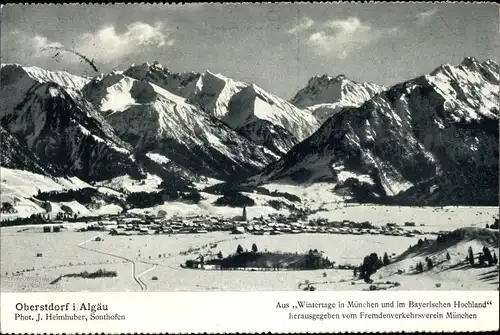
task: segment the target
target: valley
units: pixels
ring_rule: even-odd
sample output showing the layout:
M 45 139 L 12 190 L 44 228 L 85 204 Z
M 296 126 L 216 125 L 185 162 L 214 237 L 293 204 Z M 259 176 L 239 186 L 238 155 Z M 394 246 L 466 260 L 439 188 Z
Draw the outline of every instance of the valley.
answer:
M 175 73 L 157 63 L 146 63 L 89 77 L 12 64 L 1 64 L 2 96 L 7 97 L 0 109 L 2 143 L 1 188 L 1 289 L 14 292 L 77 291 L 192 291 L 331 290 L 485 290 L 498 288 L 498 265 L 491 260 L 485 264 L 482 249 L 498 255 L 498 100 L 498 65 L 490 59 L 482 62 L 468 56 L 458 65 L 443 64 L 430 73 L 389 87 L 371 83 L 358 83 L 342 75 L 313 77 L 289 102 L 259 87 L 211 71 Z M 236 252 L 257 261 L 229 270 L 216 269 L 220 259 L 238 259 Z M 325 266 L 318 270 L 292 268 L 306 257 L 316 254 Z M 475 250 L 476 263 L 470 265 L 465 261 L 469 246 Z M 285 269 L 275 260 L 284 258 Z M 366 278 L 365 268 L 375 268 Z

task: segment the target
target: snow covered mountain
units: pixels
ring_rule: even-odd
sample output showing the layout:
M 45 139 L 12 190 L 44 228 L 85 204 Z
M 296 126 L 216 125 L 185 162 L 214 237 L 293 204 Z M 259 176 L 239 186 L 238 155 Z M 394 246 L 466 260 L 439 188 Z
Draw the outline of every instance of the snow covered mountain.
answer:
M 297 93 L 291 101 L 291 103 L 298 107 L 306 110 L 313 114 L 322 124 L 325 121 L 331 116 L 346 107 L 359 107 L 366 101 L 382 91 L 387 89 L 383 86 L 372 83 L 358 83 L 350 80 L 343 75 L 333 77 L 326 75 L 312 77 L 306 86 Z
M 196 82 L 201 75 L 195 72 L 179 73 L 175 73 L 164 67 L 160 64 L 156 62 L 150 64 L 146 62 L 138 65 L 134 64 L 124 71 L 123 74 L 131 78 L 142 81 L 147 81 L 167 90 L 168 91 L 182 97 L 187 98 L 192 94 L 193 89 L 191 84 Z
M 187 97 L 190 102 L 199 106 L 217 118 L 220 119 L 224 118 L 229 112 L 229 103 L 232 97 L 243 89 L 249 86 L 248 84 L 231 79 L 220 74 L 216 74 L 206 70 L 196 81 L 189 84 L 187 88 L 190 92 Z
M 66 81 L 62 80 L 68 78 L 75 79 L 75 77 L 53 73 L 47 77 L 32 74 L 43 74 L 43 70 L 31 71 L 15 65 L 10 65 L 1 67 L 1 92 L 6 102 L 0 112 L 1 125 L 24 146 L 37 156 L 45 166 L 53 165 L 70 175 L 75 175 L 83 179 L 105 179 L 117 173 L 138 173 L 139 171 L 131 156 L 130 146 L 119 138 L 111 127 L 87 100 L 77 90 L 84 81 L 74 80 Z
M 231 79 L 221 74 L 217 74 L 207 71 L 202 74 L 190 73 L 178 74 L 172 73 L 158 64 L 151 65 L 147 63 L 137 66 L 132 66 L 123 73 L 132 78 L 149 82 L 185 98 L 187 102 L 200 108 L 214 117 L 221 120 L 239 133 L 255 143 L 262 146 L 275 157 L 279 157 L 289 150 L 292 146 L 311 134 L 319 127 L 319 123 L 311 114 L 296 107 L 284 100 L 263 90 L 259 87 Z
M 472 58 L 467 58 L 457 66 L 445 64 L 431 73 L 388 88 L 372 84 L 355 83 L 343 77 L 316 76 L 289 102 L 267 92 L 255 85 L 245 84 L 212 72 L 176 74 L 156 63 L 133 66 L 126 70 L 90 78 L 18 65 L 1 65 L 0 107 L 1 167 L 22 169 L 49 176 L 76 176 L 85 181 L 104 181 L 123 176 L 134 179 L 148 175 L 165 180 L 183 179 L 192 181 L 201 175 L 223 180 L 232 180 L 252 176 L 251 183 L 291 180 L 299 183 L 329 181 L 337 194 L 351 196 L 354 200 L 421 204 L 450 202 L 490 204 L 498 201 L 498 137 L 499 65 L 490 60 L 480 63 Z
M 255 173 L 278 157 L 261 145 L 247 139 L 210 114 L 189 103 L 183 98 L 147 81 L 133 79 L 120 72 L 89 78 L 83 78 L 63 72 L 52 72 L 32 67 L 26 68 L 16 65 L 3 65 L 1 69 L 2 86 L 1 93 L 5 101 L 0 110 L 0 117 L 5 134 L 12 135 L 19 143 L 21 147 L 25 145 L 45 166 L 54 165 L 65 173 L 78 176 L 84 180 L 102 180 L 126 174 L 137 176 L 146 173 L 148 169 L 153 169 L 157 175 L 172 176 L 171 171 L 176 175 L 189 176 L 205 175 L 225 179 L 241 178 Z M 5 156 L 5 161 L 14 159 Z M 136 67 L 136 76 L 140 71 Z M 15 147 L 15 140 L 10 146 Z
M 2 85 L 0 93 L 2 98 L 2 103 L 0 106 L 0 118 L 13 111 L 16 107 L 25 97 L 27 93 L 34 85 L 44 83 L 52 82 L 64 88 L 79 90 L 91 79 L 70 74 L 63 71 L 50 71 L 35 67 L 29 67 L 16 64 L 1 64 L 0 71 L 0 81 Z
M 138 65 L 133 65 L 123 72 L 124 75 L 137 80 L 146 81 L 158 86 L 187 100 L 187 102 L 197 106 L 210 113 L 215 117 L 220 119 L 228 113 L 228 107 L 229 101 L 233 95 L 249 85 L 248 84 L 233 80 L 220 74 L 215 74 L 207 70 L 203 73 L 190 72 L 184 73 L 174 73 L 156 62 L 152 64 L 146 63 Z
M 482 194 L 480 203 L 498 204 L 499 65 L 490 60 L 480 63 L 472 58 L 467 58 L 458 66 L 444 64 L 430 74 L 396 85 L 367 101 L 359 107 L 345 108 L 328 119 L 313 135 L 297 145 L 277 162 L 270 165 L 260 174 L 252 178 L 252 182 L 262 183 L 271 180 L 292 180 L 299 182 L 331 181 L 339 193 L 346 192 L 359 200 L 370 200 L 393 197 L 403 192 L 416 192 L 420 199 L 432 201 L 432 193 L 437 191 L 448 194 L 442 201 L 469 203 L 479 202 L 475 195 Z
M 296 144 L 310 135 L 319 127 L 319 122 L 309 113 L 297 108 L 286 101 L 266 92 L 255 85 L 250 85 L 231 97 L 228 107 L 228 113 L 221 119 L 232 128 L 237 130 L 251 140 L 258 144 L 263 145 L 278 157 L 282 156 Z
M 197 107 L 188 103 L 182 98 L 152 83 L 133 79 L 121 73 L 113 73 L 93 79 L 83 90 L 90 101 L 104 113 L 107 121 L 115 130 L 121 138 L 133 146 L 135 152 L 144 153 L 151 152 L 161 156 L 164 162 L 172 161 L 188 170 L 197 170 L 193 173 L 226 179 L 255 173 L 276 158 L 272 155 L 266 154 L 264 149 L 240 135 L 220 121 Z
M 206 111 L 221 120 L 244 136 L 258 145 L 262 145 L 276 156 L 279 157 L 285 153 L 294 145 L 311 134 L 319 127 L 319 123 L 308 113 L 294 106 L 281 98 L 267 92 L 255 85 L 251 85 L 228 78 L 222 75 L 207 71 L 199 77 L 197 81 L 189 85 L 193 87 L 192 94 L 187 97 L 189 101 L 201 107 Z
M 304 139 L 314 132 L 319 126 L 318 121 L 308 113 L 296 107 L 282 99 L 266 92 L 257 86 L 252 84 L 234 95 L 229 102 L 229 110 L 223 119 L 228 125 L 235 129 L 239 128 L 256 121 L 267 121 L 289 131 L 299 140 Z

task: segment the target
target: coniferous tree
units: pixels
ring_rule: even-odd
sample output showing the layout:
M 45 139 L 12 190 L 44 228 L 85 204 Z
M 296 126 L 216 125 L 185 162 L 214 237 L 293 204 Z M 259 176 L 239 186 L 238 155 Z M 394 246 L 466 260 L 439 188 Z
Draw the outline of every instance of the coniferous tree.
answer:
M 238 245 L 236 252 L 238 254 L 244 253 L 243 252 L 243 247 L 240 245 Z
M 385 252 L 383 256 L 383 262 L 384 266 L 386 266 L 390 264 L 390 261 L 388 256 L 386 252 Z
M 383 265 L 381 261 L 376 253 L 373 253 L 368 256 L 365 257 L 362 265 L 360 271 L 360 278 L 364 279 L 366 283 L 371 282 L 370 276 L 373 274 Z
M 468 251 L 468 258 L 470 265 L 474 265 L 474 256 L 473 251 L 471 246 L 469 246 Z
M 451 258 L 450 254 L 448 253 L 450 252 L 447 252 L 446 257 L 447 260 L 449 261 Z
M 496 254 L 494 251 L 493 256 L 493 263 L 494 265 L 498 264 L 498 259 Z
M 254 242 L 252 246 L 252 251 L 253 253 L 257 253 L 258 251 L 258 250 L 257 246 Z
M 427 263 L 428 270 L 431 270 L 432 269 L 434 264 L 433 263 L 432 259 L 430 258 L 428 258 Z
M 485 245 L 483 248 L 484 258 L 485 262 L 487 262 L 489 266 L 492 266 L 493 264 L 493 258 L 489 249 Z

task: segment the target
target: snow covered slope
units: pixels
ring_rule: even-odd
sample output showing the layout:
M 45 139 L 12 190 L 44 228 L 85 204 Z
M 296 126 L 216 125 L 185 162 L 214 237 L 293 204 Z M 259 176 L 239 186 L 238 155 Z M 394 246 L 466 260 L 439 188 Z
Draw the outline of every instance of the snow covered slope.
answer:
M 219 74 L 213 73 L 207 70 L 202 74 L 193 72 L 181 73 L 175 73 L 170 71 L 157 63 L 152 64 L 146 63 L 138 65 L 133 65 L 126 70 L 123 74 L 129 77 L 139 80 L 149 82 L 188 100 L 188 102 L 201 108 L 217 118 L 223 118 L 228 112 L 228 107 L 229 101 L 233 95 L 249 85 L 245 83 L 237 81 Z
M 233 129 L 252 141 L 264 147 L 268 151 L 279 157 L 285 153 L 294 145 L 311 134 L 319 127 L 319 123 L 310 114 L 296 107 L 282 99 L 265 91 L 253 84 L 251 85 L 231 79 L 222 75 L 207 71 L 195 82 L 190 84 L 193 93 L 188 97 L 189 101 L 223 121 Z
M 69 88 L 78 90 L 82 88 L 90 79 L 74 75 L 61 71 L 49 71 L 36 67 L 26 67 L 16 64 L 0 64 L 0 77 L 1 89 L 0 94 L 2 102 L 0 106 L 0 117 L 2 117 L 7 113 L 11 112 L 24 99 L 27 92 L 34 86 L 42 83 L 53 82 L 64 88 Z
M 221 119 L 232 128 L 235 129 L 256 143 L 263 145 L 271 152 L 275 155 L 279 157 L 290 150 L 295 144 L 309 136 L 319 127 L 319 123 L 314 116 L 307 112 L 296 107 L 284 100 L 274 95 L 268 93 L 255 85 L 250 85 L 233 95 L 228 103 L 228 113 Z
M 6 99 L 0 110 L 0 116 L 5 134 L 12 135 L 9 141 L 10 154 L 1 156 L 11 166 L 22 167 L 18 164 L 22 161 L 29 170 L 40 172 L 51 164 L 63 173 L 74 174 L 86 180 L 100 180 L 127 175 L 133 178 L 145 175 L 147 169 L 164 178 L 187 178 L 193 180 L 200 174 L 225 179 L 239 178 L 253 174 L 278 157 L 260 143 L 252 142 L 197 106 L 187 103 L 186 99 L 148 81 L 164 79 L 162 83 L 173 91 L 179 91 L 198 76 L 172 74 L 157 64 L 130 67 L 126 72 L 146 80 L 137 80 L 117 71 L 90 79 L 73 76 L 63 72 L 53 72 L 16 65 L 6 65 L 1 68 L 2 83 L 1 92 Z M 28 163 L 26 156 L 22 158 L 18 147 L 26 146 L 39 160 Z
M 427 240 L 420 245 L 416 244 L 401 254 L 391 259 L 390 264 L 378 270 L 374 278 L 378 277 L 384 281 L 392 279 L 401 283 L 401 289 L 409 289 L 415 287 L 426 287 L 430 289 L 459 290 L 492 289 L 498 287 L 499 272 L 497 265 L 489 266 L 480 266 L 478 261 L 480 255 L 486 247 L 491 253 L 497 255 L 498 251 L 499 233 L 494 230 L 472 227 L 463 227 L 448 233 L 440 240 Z M 466 259 L 469 246 L 472 250 L 476 264 L 472 267 Z M 416 266 L 420 262 L 423 266 L 422 272 L 417 271 Z M 433 267 L 429 269 L 427 259 L 432 261 Z M 402 270 L 405 275 L 400 275 Z
M 314 132 L 319 126 L 318 122 L 308 113 L 297 108 L 283 99 L 268 93 L 257 86 L 252 84 L 241 91 L 232 97 L 229 103 L 229 112 L 223 119 L 228 125 L 235 129 L 245 126 L 245 125 L 259 120 L 266 121 L 290 131 L 298 140 L 302 140 Z
M 196 175 L 200 174 L 219 178 L 230 179 L 254 173 L 276 158 L 270 154 L 266 154 L 264 150 L 254 143 L 246 139 L 217 119 L 192 104 L 186 103 L 184 99 L 150 82 L 136 80 L 119 73 L 113 73 L 103 77 L 96 78 L 85 87 L 84 92 L 95 105 L 106 115 L 106 119 L 122 139 L 133 145 L 135 153 L 149 153 L 149 158 L 163 164 L 171 161 Z
M 39 192 L 44 192 L 70 190 L 76 190 L 90 186 L 76 177 L 69 178 L 61 177 L 55 177 L 45 174 L 34 173 L 20 169 L 14 169 L 6 167 L 2 165 L 1 169 L 0 202 L 10 203 L 14 209 L 13 213 L 1 213 L 2 220 L 7 220 L 11 218 L 22 217 L 27 217 L 33 214 L 41 213 L 45 213 L 45 209 L 41 207 L 42 203 L 31 198 Z
M 0 111 L 0 120 L 5 130 L 16 138 L 20 146 L 24 146 L 39 158 L 38 163 L 47 167 L 52 165 L 67 174 L 77 176 L 83 179 L 105 179 L 117 174 L 138 173 L 138 168 L 130 157 L 130 146 L 118 138 L 114 131 L 88 101 L 84 99 L 77 89 L 82 82 L 61 79 L 54 74 L 43 77 L 32 78 L 29 70 L 15 66 L 2 66 L 1 71 L 2 84 L 0 90 L 2 97 L 7 97 Z M 39 80 L 49 80 L 40 84 Z M 52 79 L 62 83 L 54 82 Z
M 125 71 L 124 74 L 133 78 L 147 81 L 185 98 L 187 102 L 198 107 L 209 114 L 223 121 L 243 136 L 261 146 L 268 152 L 275 156 L 279 157 L 289 150 L 294 144 L 308 136 L 319 127 L 319 124 L 311 114 L 298 108 L 278 97 L 266 92 L 257 86 L 234 80 L 223 75 L 206 71 L 202 74 L 191 73 L 179 74 L 172 73 L 158 64 L 151 65 L 146 63 L 138 66 L 133 66 Z
M 312 113 L 322 123 L 345 107 L 359 107 L 366 101 L 382 91 L 387 89 L 383 86 L 372 83 L 358 83 L 350 80 L 343 75 L 333 77 L 324 75 L 314 77 L 310 79 L 306 87 L 300 90 L 291 101 L 291 103 Z
M 229 102 L 233 96 L 249 85 L 248 84 L 233 80 L 220 74 L 215 74 L 209 71 L 207 71 L 201 75 L 196 82 L 191 83 L 188 87 L 192 93 L 188 97 L 189 101 L 204 108 L 207 111 L 216 117 L 220 119 L 227 115 L 229 111 Z
M 351 192 L 358 200 L 373 201 L 378 198 L 394 196 L 419 184 L 438 177 L 447 181 L 440 186 L 454 185 L 455 200 L 467 203 L 476 201 L 475 194 L 484 193 L 483 200 L 490 204 L 498 204 L 498 151 L 499 145 L 498 132 L 499 66 L 492 61 L 481 63 L 468 57 L 458 66 L 442 65 L 429 75 L 423 76 L 395 86 L 369 100 L 357 108 L 346 108 L 331 117 L 310 137 L 296 146 L 277 162 L 270 165 L 259 175 L 253 178 L 252 182 L 264 182 L 270 180 L 292 180 L 299 182 L 330 181 L 336 184 L 337 192 Z
M 82 92 L 86 99 L 99 109 L 105 115 L 117 111 L 122 111 L 136 103 L 130 92 L 134 80 L 117 72 L 114 72 L 108 75 L 102 75 L 94 78 L 83 87 Z

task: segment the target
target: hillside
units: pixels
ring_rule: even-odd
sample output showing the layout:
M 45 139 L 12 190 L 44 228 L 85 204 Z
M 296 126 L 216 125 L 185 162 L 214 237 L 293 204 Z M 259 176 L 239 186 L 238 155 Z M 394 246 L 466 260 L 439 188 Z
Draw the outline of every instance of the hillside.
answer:
M 465 227 L 450 232 L 435 240 L 426 240 L 412 246 L 407 250 L 391 259 L 391 264 L 379 270 L 374 277 L 380 277 L 384 280 L 393 279 L 401 283 L 401 289 L 409 289 L 416 284 L 431 289 L 443 289 L 447 290 L 462 289 L 474 289 L 478 287 L 485 289 L 496 290 L 498 286 L 498 280 L 499 276 L 498 265 L 491 266 L 487 263 L 481 266 L 478 259 L 486 247 L 495 255 L 498 250 L 498 231 L 481 228 Z M 466 259 L 470 247 L 472 250 L 475 264 L 471 265 Z M 415 268 L 418 263 L 423 263 L 422 273 Z M 428 265 L 429 258 L 432 262 L 432 269 Z M 397 275 L 402 271 L 405 275 Z
M 63 174 L 74 175 L 86 180 L 104 180 L 125 175 L 140 179 L 148 170 L 165 178 L 181 176 L 195 180 L 200 175 L 231 179 L 235 177 L 234 170 L 239 170 L 238 178 L 243 178 L 257 172 L 266 165 L 277 158 L 276 154 L 249 140 L 198 107 L 185 102 L 184 98 L 151 83 L 131 78 L 118 71 L 92 78 L 83 78 L 63 72 L 53 72 L 33 67 L 23 67 L 19 65 L 2 65 L 1 72 L 2 85 L 1 92 L 7 99 L 0 109 L 0 115 L 3 132 L 9 135 L 9 156 L 4 155 L 3 159 L 10 167 L 23 168 L 39 173 L 51 167 Z M 22 146 L 26 145 L 29 151 L 37 157 L 36 164 L 20 158 L 19 148 L 15 149 L 16 140 Z M 135 68 L 134 76 L 139 76 L 141 68 Z M 152 75 L 147 72 L 143 77 L 148 78 Z
M 499 65 L 489 60 L 482 63 L 467 57 L 460 65 L 443 64 L 431 73 L 387 88 L 371 83 L 357 83 L 343 76 L 316 76 L 288 102 L 252 84 L 248 84 L 208 71 L 201 73 L 174 73 L 157 63 L 134 65 L 123 71 L 116 71 L 90 78 L 14 64 L 1 66 L 1 95 L 6 98 L 0 107 L 2 167 L 23 170 L 49 177 L 77 177 L 86 182 L 98 182 L 104 186 L 116 179 L 141 183 L 153 178 L 162 180 L 150 191 L 157 192 L 158 185 L 195 185 L 208 177 L 231 184 L 246 180 L 251 184 L 293 184 L 297 187 L 321 182 L 333 195 L 326 198 L 350 202 L 366 202 L 389 205 L 498 205 L 498 129 Z
M 313 135 L 297 145 L 277 162 L 270 165 L 260 174 L 250 180 L 254 183 L 264 183 L 272 180 L 296 183 L 329 181 L 335 185 L 336 192 L 350 194 L 355 200 L 375 202 L 395 196 L 433 178 L 441 180 L 441 191 L 448 196 L 434 202 L 429 192 L 417 192 L 431 203 L 454 203 L 458 197 L 461 203 L 498 205 L 498 116 L 499 66 L 491 60 L 480 63 L 472 58 L 466 58 L 459 66 L 444 65 L 427 75 L 396 85 L 367 101 L 360 107 L 345 108 L 327 120 Z M 474 198 L 478 193 L 488 194 L 480 199 Z
M 163 157 L 164 162 L 171 161 L 196 175 L 204 175 L 216 178 L 233 179 L 235 170 L 239 170 L 242 177 L 256 172 L 274 159 L 255 144 L 247 140 L 218 120 L 176 95 L 149 82 L 136 80 L 119 73 L 113 73 L 101 78 L 96 78 L 85 88 L 89 97 L 105 116 L 106 120 L 123 140 L 131 144 L 137 153 L 154 153 Z
M 130 146 L 119 138 L 113 129 L 96 110 L 92 104 L 87 101 L 73 85 L 63 86 L 52 80 L 53 76 L 46 82 L 40 82 L 40 77 L 33 76 L 31 72 L 15 65 L 1 67 L 2 84 L 1 89 L 2 96 L 9 97 L 1 110 L 0 118 L 2 126 L 23 145 L 39 158 L 39 163 L 45 166 L 53 165 L 68 175 L 74 175 L 84 179 L 106 179 L 116 174 L 137 174 L 141 171 L 131 158 Z
M 0 125 L 0 165 L 4 168 L 19 169 L 21 170 L 26 169 L 41 174 L 46 174 L 57 175 L 63 173 L 55 169 L 50 165 L 46 165 L 32 152 L 24 146 L 19 143 L 19 141 L 2 127 Z
M 301 109 L 274 95 L 267 92 L 256 86 L 232 79 L 218 73 L 214 73 L 208 70 L 201 74 L 194 73 L 185 73 L 181 74 L 173 73 L 158 64 L 133 65 L 123 73 L 132 78 L 149 82 L 184 98 L 186 102 L 199 108 L 211 116 L 224 122 L 241 135 L 265 149 L 272 156 L 279 157 L 285 153 L 294 145 L 309 135 L 319 127 L 319 122 L 308 112 Z

